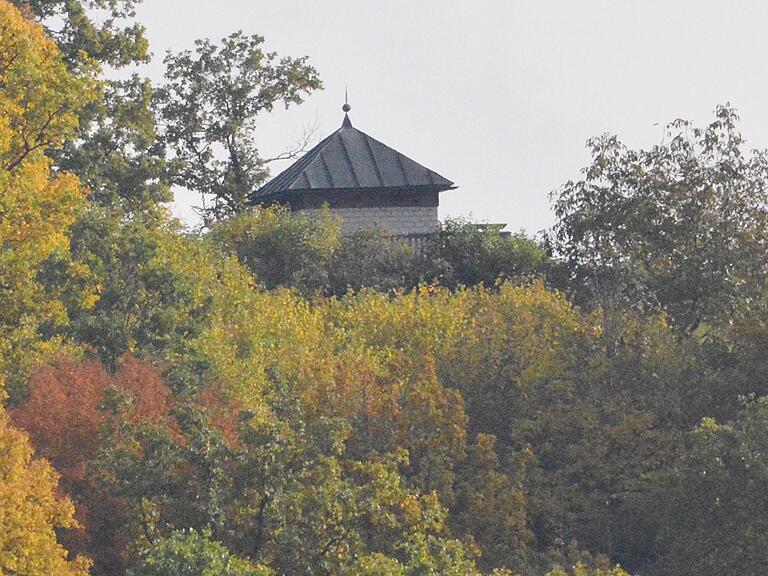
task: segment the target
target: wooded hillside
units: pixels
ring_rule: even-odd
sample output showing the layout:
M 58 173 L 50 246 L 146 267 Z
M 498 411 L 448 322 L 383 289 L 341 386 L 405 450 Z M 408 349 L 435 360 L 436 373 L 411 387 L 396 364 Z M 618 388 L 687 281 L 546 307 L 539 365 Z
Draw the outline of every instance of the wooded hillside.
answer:
M 344 237 L 332 214 L 316 220 L 281 208 L 247 209 L 243 194 L 267 175 L 268 162 L 256 156 L 252 120 L 278 103 L 297 104 L 321 83 L 306 58 L 279 59 L 262 51 L 262 38 L 233 35 L 221 45 L 201 41 L 194 51 L 168 56 L 168 83 L 156 90 L 140 76 L 114 82 L 106 72 L 149 58 L 141 26 L 134 21 L 133 0 L 0 2 L 0 375 L 6 400 L 0 411 L 0 575 L 265 576 L 269 575 L 724 576 L 760 574 L 768 563 L 768 371 L 767 215 L 768 155 L 745 146 L 734 108 L 719 106 L 709 126 L 672 123 L 662 144 L 635 151 L 608 134 L 590 141 L 591 164 L 552 195 L 557 224 L 543 237 L 508 236 L 459 220 L 447 221 L 427 246 L 417 251 L 377 230 Z M 192 232 L 170 217 L 164 203 L 174 184 L 210 193 L 204 228 Z M 215 108 L 204 97 L 212 91 L 241 106 Z M 89 18 L 95 6 L 112 13 L 106 20 Z

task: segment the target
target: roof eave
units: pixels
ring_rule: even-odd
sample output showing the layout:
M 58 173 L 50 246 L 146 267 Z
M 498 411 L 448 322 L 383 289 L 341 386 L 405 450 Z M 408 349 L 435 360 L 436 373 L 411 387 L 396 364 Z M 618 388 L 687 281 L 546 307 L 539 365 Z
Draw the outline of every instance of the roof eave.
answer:
M 281 198 L 288 196 L 299 195 L 312 192 L 317 193 L 323 193 L 346 192 L 352 191 L 365 193 L 366 192 L 403 192 L 407 191 L 424 192 L 428 192 L 435 191 L 439 193 L 451 190 L 455 190 L 459 187 L 452 183 L 449 185 L 429 185 L 390 187 L 366 187 L 310 188 L 295 189 L 283 190 L 266 194 L 252 196 L 250 201 L 254 203 Z

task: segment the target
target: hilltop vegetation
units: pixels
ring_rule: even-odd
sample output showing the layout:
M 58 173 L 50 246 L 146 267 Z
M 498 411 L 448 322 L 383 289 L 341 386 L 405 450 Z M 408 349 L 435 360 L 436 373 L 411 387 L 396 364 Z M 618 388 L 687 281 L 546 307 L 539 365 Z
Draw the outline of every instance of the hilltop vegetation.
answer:
M 719 107 L 712 123 L 701 129 L 676 121 L 662 144 L 646 151 L 628 149 L 614 136 L 591 141 L 592 165 L 553 195 L 557 224 L 546 238 L 508 237 L 461 220 L 445 222 L 431 243 L 418 252 L 377 230 L 342 238 L 335 218 L 310 219 L 279 208 L 243 210 L 244 189 L 265 176 L 265 163 L 254 157 L 251 174 L 237 174 L 231 157 L 191 165 L 191 135 L 162 133 L 154 115 L 179 113 L 187 67 L 202 75 L 222 57 L 210 42 L 170 60 L 174 85 L 155 99 L 147 81 L 106 82 L 99 67 L 122 66 L 147 59 L 142 30 L 132 19 L 133 2 L 0 2 L 0 376 L 6 397 L 0 417 L 0 573 L 32 575 L 233 576 L 277 575 L 714 576 L 759 574 L 768 562 L 765 494 L 768 489 L 768 346 L 766 153 L 746 152 L 732 107 Z M 172 182 L 189 185 L 204 177 L 214 198 L 204 231 L 190 232 L 162 208 Z M 273 99 L 254 111 L 268 110 L 274 102 L 296 103 L 320 82 L 305 59 L 283 61 L 278 81 L 297 84 L 239 96 Z M 276 60 L 257 58 L 262 41 L 235 36 L 225 53 L 268 70 Z M 207 134 L 211 142 L 235 139 L 251 122 L 221 123 L 207 111 L 204 120 L 232 132 Z M 94 5 L 113 12 L 102 26 L 87 17 Z

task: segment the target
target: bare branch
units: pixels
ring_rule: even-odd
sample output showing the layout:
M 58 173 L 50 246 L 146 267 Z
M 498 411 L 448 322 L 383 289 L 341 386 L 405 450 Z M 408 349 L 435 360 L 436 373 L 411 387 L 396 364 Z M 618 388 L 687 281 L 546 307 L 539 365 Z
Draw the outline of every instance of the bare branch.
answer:
M 265 159 L 264 162 L 268 163 L 276 161 L 293 159 L 299 156 L 305 152 L 319 130 L 319 120 L 317 114 L 311 124 L 306 124 L 302 125 L 302 132 L 293 146 L 284 152 L 272 158 Z

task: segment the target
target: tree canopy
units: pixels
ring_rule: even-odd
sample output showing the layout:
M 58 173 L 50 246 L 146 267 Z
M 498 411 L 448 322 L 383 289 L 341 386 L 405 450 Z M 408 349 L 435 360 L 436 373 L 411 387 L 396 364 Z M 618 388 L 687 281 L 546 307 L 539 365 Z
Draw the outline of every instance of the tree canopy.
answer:
M 307 63 L 307 58 L 278 57 L 277 53 L 264 51 L 264 37 L 237 32 L 225 38 L 217 45 L 206 39 L 197 41 L 195 50 L 166 54 L 166 82 L 158 94 L 162 118 L 165 124 L 164 138 L 175 156 L 175 183 L 199 193 L 211 204 L 202 212 L 209 221 L 244 211 L 251 195 L 267 179 L 267 159 L 260 154 L 255 136 L 258 117 L 279 105 L 300 104 L 306 95 L 322 87 L 317 71 Z
M 37 275 L 43 261 L 56 254 L 66 254 L 69 240 L 68 230 L 85 203 L 85 193 L 73 175 L 54 170 L 47 153 L 73 134 L 78 125 L 78 113 L 94 98 L 95 82 L 90 75 L 73 76 L 53 43 L 39 26 L 28 21 L 12 6 L 4 2 L 0 6 L 0 21 L 4 27 L 0 42 L 0 192 L 0 328 L 4 336 L 0 342 L 0 374 L 5 375 L 11 387 L 42 354 L 53 352 L 58 346 L 54 340 L 43 341 L 37 338 L 40 327 L 55 325 L 63 321 L 61 302 L 43 297 L 44 288 Z
M 554 198 L 558 221 L 553 231 L 553 251 L 566 260 L 573 271 L 574 288 L 603 303 L 610 293 L 634 305 L 665 310 L 680 328 L 693 331 L 702 323 L 720 323 L 741 306 L 751 306 L 765 284 L 768 222 L 765 192 L 768 185 L 768 154 L 764 151 L 748 151 L 737 127 L 738 116 L 732 107 L 719 106 L 714 121 L 702 129 L 680 119 L 670 125 L 664 142 L 647 150 L 630 150 L 614 136 L 606 135 L 589 141 L 593 164 L 585 169 L 583 179 L 567 183 Z

